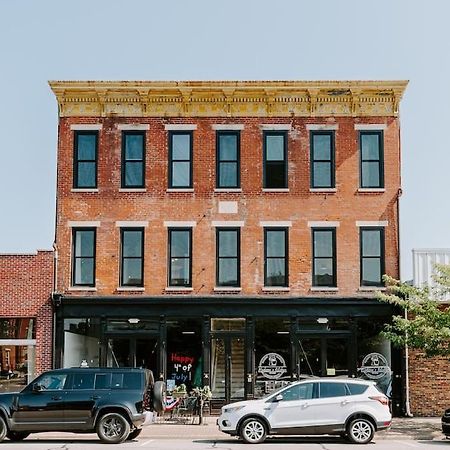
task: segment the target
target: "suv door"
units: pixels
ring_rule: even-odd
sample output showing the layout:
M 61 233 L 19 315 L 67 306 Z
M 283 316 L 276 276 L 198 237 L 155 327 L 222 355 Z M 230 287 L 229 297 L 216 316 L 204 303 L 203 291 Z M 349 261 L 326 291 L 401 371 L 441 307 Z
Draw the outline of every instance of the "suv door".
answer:
M 65 421 L 64 413 L 65 403 L 65 397 L 68 380 L 68 373 L 62 372 L 48 372 L 43 374 L 27 386 L 17 397 L 17 405 L 12 414 L 12 419 L 14 423 L 14 430 L 37 430 L 41 431 L 50 430 L 59 430 L 64 429 Z M 41 385 L 41 390 L 33 390 L 34 385 Z

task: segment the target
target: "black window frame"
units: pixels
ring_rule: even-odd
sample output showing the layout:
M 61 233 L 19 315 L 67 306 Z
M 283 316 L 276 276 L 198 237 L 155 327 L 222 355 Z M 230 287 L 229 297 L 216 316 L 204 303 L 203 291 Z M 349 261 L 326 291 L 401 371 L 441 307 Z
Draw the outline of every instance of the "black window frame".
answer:
M 95 287 L 96 283 L 96 251 L 97 231 L 96 227 L 73 227 L 72 230 L 72 256 L 71 285 L 74 287 Z M 76 256 L 76 233 L 80 231 L 90 231 L 94 233 L 93 242 L 93 256 L 87 257 L 80 256 Z M 76 283 L 76 259 L 93 259 L 93 272 L 92 276 L 93 280 L 92 283 Z
M 193 252 L 192 243 L 193 239 L 192 234 L 192 227 L 169 227 L 168 230 L 168 287 L 192 288 L 192 258 Z M 189 231 L 189 257 L 181 257 L 184 259 L 189 259 L 189 283 L 184 285 L 174 284 L 171 283 L 172 279 L 172 245 L 172 231 Z
M 289 287 L 289 227 L 264 227 L 264 288 L 281 287 Z M 279 259 L 279 257 L 267 257 L 267 233 L 273 231 L 283 231 L 285 234 L 285 251 L 284 255 L 285 265 L 285 284 L 269 285 L 267 283 L 267 259 Z
M 359 149 L 360 183 L 360 189 L 382 189 L 385 187 L 384 174 L 384 134 L 383 130 L 360 130 L 358 135 Z M 363 181 L 363 162 L 373 162 L 377 160 L 369 160 L 363 159 L 362 144 L 362 135 L 377 135 L 379 138 L 379 157 L 378 161 L 379 173 L 379 185 L 375 186 L 371 185 L 364 185 Z
M 311 229 L 312 249 L 312 287 L 337 287 L 337 255 L 336 232 L 336 227 L 315 227 Z M 333 278 L 332 283 L 327 285 L 323 284 L 316 284 L 315 281 L 316 276 L 315 269 L 315 263 L 316 259 L 331 259 L 328 257 L 319 257 L 315 255 L 315 249 L 314 240 L 316 232 L 332 232 L 332 260 Z
M 335 132 L 326 130 L 322 131 L 323 130 L 318 131 L 314 130 L 310 132 L 310 188 L 315 189 L 331 189 L 336 187 L 335 180 Z M 330 152 L 330 159 L 316 159 L 314 155 L 314 136 L 318 135 L 323 135 L 330 136 L 330 141 L 331 145 Z M 328 186 L 317 186 L 314 182 L 315 178 L 314 176 L 315 172 L 314 168 L 315 166 L 315 162 L 329 163 L 330 165 L 331 184 Z
M 72 185 L 74 189 L 98 189 L 98 157 L 99 135 L 98 131 L 88 130 L 74 130 L 74 140 L 73 163 L 73 181 Z M 88 135 L 95 136 L 95 159 L 84 160 L 78 159 L 78 140 L 80 135 Z M 78 186 L 79 163 L 87 162 L 94 163 L 95 169 L 95 184 L 90 186 Z
M 216 230 L 216 287 L 240 287 L 241 283 L 241 267 L 240 269 L 241 261 L 241 246 L 240 227 L 217 227 Z M 219 244 L 219 238 L 220 232 L 224 231 L 233 231 L 237 233 L 237 257 L 232 257 L 228 256 L 224 257 L 219 254 L 220 249 Z M 219 281 L 220 266 L 219 268 L 221 258 L 222 259 L 236 259 L 237 263 L 237 284 L 221 284 Z
M 168 185 L 169 189 L 189 189 L 193 188 L 193 131 L 168 131 L 169 149 L 169 176 Z M 190 137 L 189 160 L 174 160 L 177 162 L 189 162 L 189 175 L 190 181 L 189 185 L 181 186 L 173 186 L 173 162 L 174 164 L 173 155 L 173 135 L 189 135 Z
M 359 231 L 360 237 L 360 287 L 384 287 L 383 276 L 385 273 L 385 231 L 384 227 L 360 227 Z M 363 256 L 363 239 L 364 231 L 379 231 L 380 235 L 380 256 Z M 379 283 L 363 283 L 363 259 L 380 259 L 380 270 L 381 278 Z
M 146 132 L 138 130 L 123 130 L 121 135 L 122 141 L 121 169 L 121 188 L 126 189 L 145 188 L 145 184 L 146 150 Z M 143 137 L 142 159 L 138 160 L 126 160 L 126 136 L 130 136 L 128 135 L 141 136 Z M 135 163 L 140 162 L 142 166 L 142 183 L 140 184 L 126 185 L 126 171 L 127 163 Z
M 263 134 L 263 189 L 288 189 L 288 154 L 287 143 L 288 135 L 286 131 L 264 131 Z M 283 186 L 271 187 L 267 185 L 267 163 L 268 165 L 267 156 L 267 136 L 283 136 L 284 142 L 283 150 L 284 164 L 283 163 L 284 171 L 284 181 Z
M 144 287 L 144 261 L 145 257 L 144 253 L 145 243 L 144 245 L 145 237 L 145 227 L 120 227 L 120 272 L 119 283 L 120 287 Z M 129 231 L 137 231 L 141 232 L 141 257 L 125 257 L 123 253 L 124 241 L 124 233 Z M 135 260 L 140 259 L 141 261 L 141 274 L 142 278 L 140 283 L 134 283 L 132 284 L 128 283 L 124 283 L 124 271 L 123 271 L 125 259 L 131 259 Z
M 221 189 L 235 189 L 240 188 L 241 179 L 240 174 L 240 131 L 234 130 L 218 130 L 216 133 L 216 188 Z M 220 137 L 225 135 L 229 135 L 236 136 L 236 160 L 220 160 Z M 222 186 L 220 183 L 221 163 L 236 163 L 236 184 L 233 186 Z

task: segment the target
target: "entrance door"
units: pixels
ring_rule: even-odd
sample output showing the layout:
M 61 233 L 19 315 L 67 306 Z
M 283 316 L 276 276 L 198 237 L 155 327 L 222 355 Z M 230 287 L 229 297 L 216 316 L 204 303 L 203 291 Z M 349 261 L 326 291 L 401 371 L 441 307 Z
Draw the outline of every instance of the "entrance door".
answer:
M 244 336 L 230 335 L 224 334 L 222 335 L 213 335 L 211 342 L 211 368 L 212 390 L 213 399 L 222 401 L 226 403 L 243 399 L 245 398 L 245 341 Z
M 107 367 L 139 367 L 151 369 L 155 374 L 158 373 L 158 356 L 159 344 L 158 337 L 150 337 L 146 336 L 140 337 L 136 337 L 110 336 L 107 342 Z
M 330 376 L 349 375 L 351 371 L 350 350 L 350 337 L 347 335 L 297 335 L 297 374 L 299 377 L 310 376 Z

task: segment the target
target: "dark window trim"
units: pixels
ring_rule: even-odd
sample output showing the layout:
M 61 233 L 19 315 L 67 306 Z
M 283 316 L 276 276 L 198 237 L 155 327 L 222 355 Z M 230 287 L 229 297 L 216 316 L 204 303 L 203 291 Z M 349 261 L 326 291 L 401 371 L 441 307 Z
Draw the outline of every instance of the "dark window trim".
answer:
M 72 184 L 74 189 L 96 189 L 98 186 L 98 151 L 99 135 L 98 131 L 82 131 L 74 130 L 74 140 L 73 163 L 73 182 Z M 81 135 L 91 135 L 95 136 L 95 160 L 78 160 L 78 137 Z M 91 186 L 78 186 L 78 173 L 79 171 L 78 166 L 80 162 L 93 162 L 95 165 L 95 185 Z
M 72 260 L 71 281 L 71 285 L 75 287 L 78 286 L 95 287 L 96 275 L 96 231 L 96 227 L 77 227 L 72 229 Z M 93 247 L 94 245 L 93 253 L 93 257 L 76 257 L 76 231 L 93 231 L 94 235 L 94 240 Z M 75 283 L 76 261 L 79 258 L 86 258 L 93 259 L 93 283 Z
M 141 227 L 121 227 L 120 230 L 120 286 L 123 287 L 133 286 L 134 287 L 144 287 L 144 248 L 145 232 L 145 228 Z M 141 257 L 124 257 L 123 252 L 124 239 L 123 238 L 125 231 L 141 231 Z M 124 259 L 141 259 L 141 277 L 142 275 L 141 283 L 133 284 L 128 283 L 124 283 L 123 274 L 123 265 Z
M 216 287 L 240 287 L 241 283 L 241 267 L 240 269 L 241 260 L 240 227 L 217 227 L 216 230 Z M 237 234 L 237 257 L 219 257 L 219 235 L 221 231 L 235 231 Z M 219 284 L 219 265 L 221 259 L 237 259 L 237 284 L 233 285 L 227 284 Z
M 264 287 L 289 287 L 289 228 L 285 227 L 265 227 L 264 230 Z M 281 285 L 267 285 L 267 233 L 271 231 L 283 231 L 285 234 L 285 283 Z M 271 258 L 276 258 L 274 257 L 268 257 Z
M 192 227 L 172 227 L 168 229 L 168 287 L 192 287 L 192 256 L 193 252 L 192 245 Z M 184 257 L 184 259 L 189 259 L 189 284 L 185 285 L 180 286 L 180 285 L 171 284 L 172 276 L 172 256 L 171 251 L 172 231 L 189 231 L 189 257 Z
M 178 189 L 193 188 L 193 131 L 183 131 L 168 131 L 169 147 L 169 189 Z M 181 186 L 173 186 L 173 178 L 172 180 L 173 172 L 173 163 L 172 154 L 173 148 L 172 137 L 175 135 L 189 135 L 190 139 L 189 160 L 175 160 L 178 162 L 189 162 L 190 166 L 190 171 L 189 178 L 190 176 L 190 181 L 189 185 Z
M 363 259 L 381 259 L 380 264 L 381 278 L 385 273 L 385 231 L 384 227 L 360 227 L 359 234 L 360 232 L 360 286 L 365 287 L 383 287 L 384 285 L 382 278 L 380 283 L 372 284 L 363 284 Z M 380 231 L 380 257 L 363 257 L 363 231 Z
M 336 233 L 336 228 L 332 227 L 317 227 L 311 229 L 312 245 L 312 287 L 337 287 L 337 256 Z M 332 260 L 333 276 L 332 283 L 328 285 L 319 285 L 315 284 L 315 259 L 330 259 L 327 257 L 315 257 L 315 249 L 314 240 L 315 232 L 320 232 L 322 231 L 332 232 Z
M 287 136 L 288 136 L 286 131 L 263 131 L 263 188 L 272 189 L 266 185 L 266 179 L 267 157 L 267 136 L 283 136 L 284 140 L 284 150 L 283 154 L 284 162 L 284 183 L 282 187 L 278 187 L 273 189 L 284 189 L 288 188 L 288 163 L 287 158 L 288 154 L 287 147 Z
M 145 186 L 146 152 L 146 131 L 127 131 L 122 131 L 122 153 L 121 158 L 121 188 L 144 188 Z M 126 136 L 128 135 L 143 136 L 143 140 L 142 159 L 138 160 L 126 160 Z M 129 185 L 126 184 L 126 165 L 128 161 L 133 161 L 134 163 L 141 162 L 142 166 L 143 175 L 141 184 L 137 184 Z
M 364 189 L 367 188 L 384 188 L 384 134 L 383 130 L 360 130 L 358 135 L 359 149 L 359 155 L 360 177 L 360 188 Z M 379 180 L 379 185 L 375 186 L 367 185 L 363 185 L 363 173 L 362 168 L 363 162 L 369 161 L 373 162 L 377 160 L 363 160 L 362 153 L 362 141 L 361 137 L 364 135 L 379 135 L 379 158 L 378 162 L 380 179 Z
M 216 187 L 225 189 L 228 188 L 240 188 L 240 135 L 240 131 L 217 131 L 216 134 Z M 236 154 L 236 160 L 220 160 L 220 136 L 225 135 L 231 135 L 236 136 L 237 149 Z M 220 165 L 224 162 L 235 162 L 237 167 L 236 182 L 235 186 L 220 186 Z
M 322 188 L 335 188 L 335 131 L 310 131 L 310 187 L 319 189 Z M 330 160 L 321 160 L 323 159 L 316 160 L 314 157 L 314 135 L 329 135 L 331 138 L 331 143 Z M 327 186 L 316 186 L 314 183 L 314 163 L 317 162 L 329 162 L 331 169 L 331 185 Z

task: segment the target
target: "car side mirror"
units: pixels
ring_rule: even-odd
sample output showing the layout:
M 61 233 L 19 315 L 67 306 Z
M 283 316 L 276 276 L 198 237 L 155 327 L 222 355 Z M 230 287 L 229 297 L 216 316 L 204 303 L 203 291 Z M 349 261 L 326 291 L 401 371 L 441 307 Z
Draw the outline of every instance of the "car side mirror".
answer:
M 32 386 L 32 391 L 36 393 L 44 391 L 43 390 L 43 386 L 38 383 L 34 383 Z
M 279 402 L 283 400 L 283 396 L 282 394 L 278 394 L 273 400 L 275 402 Z

